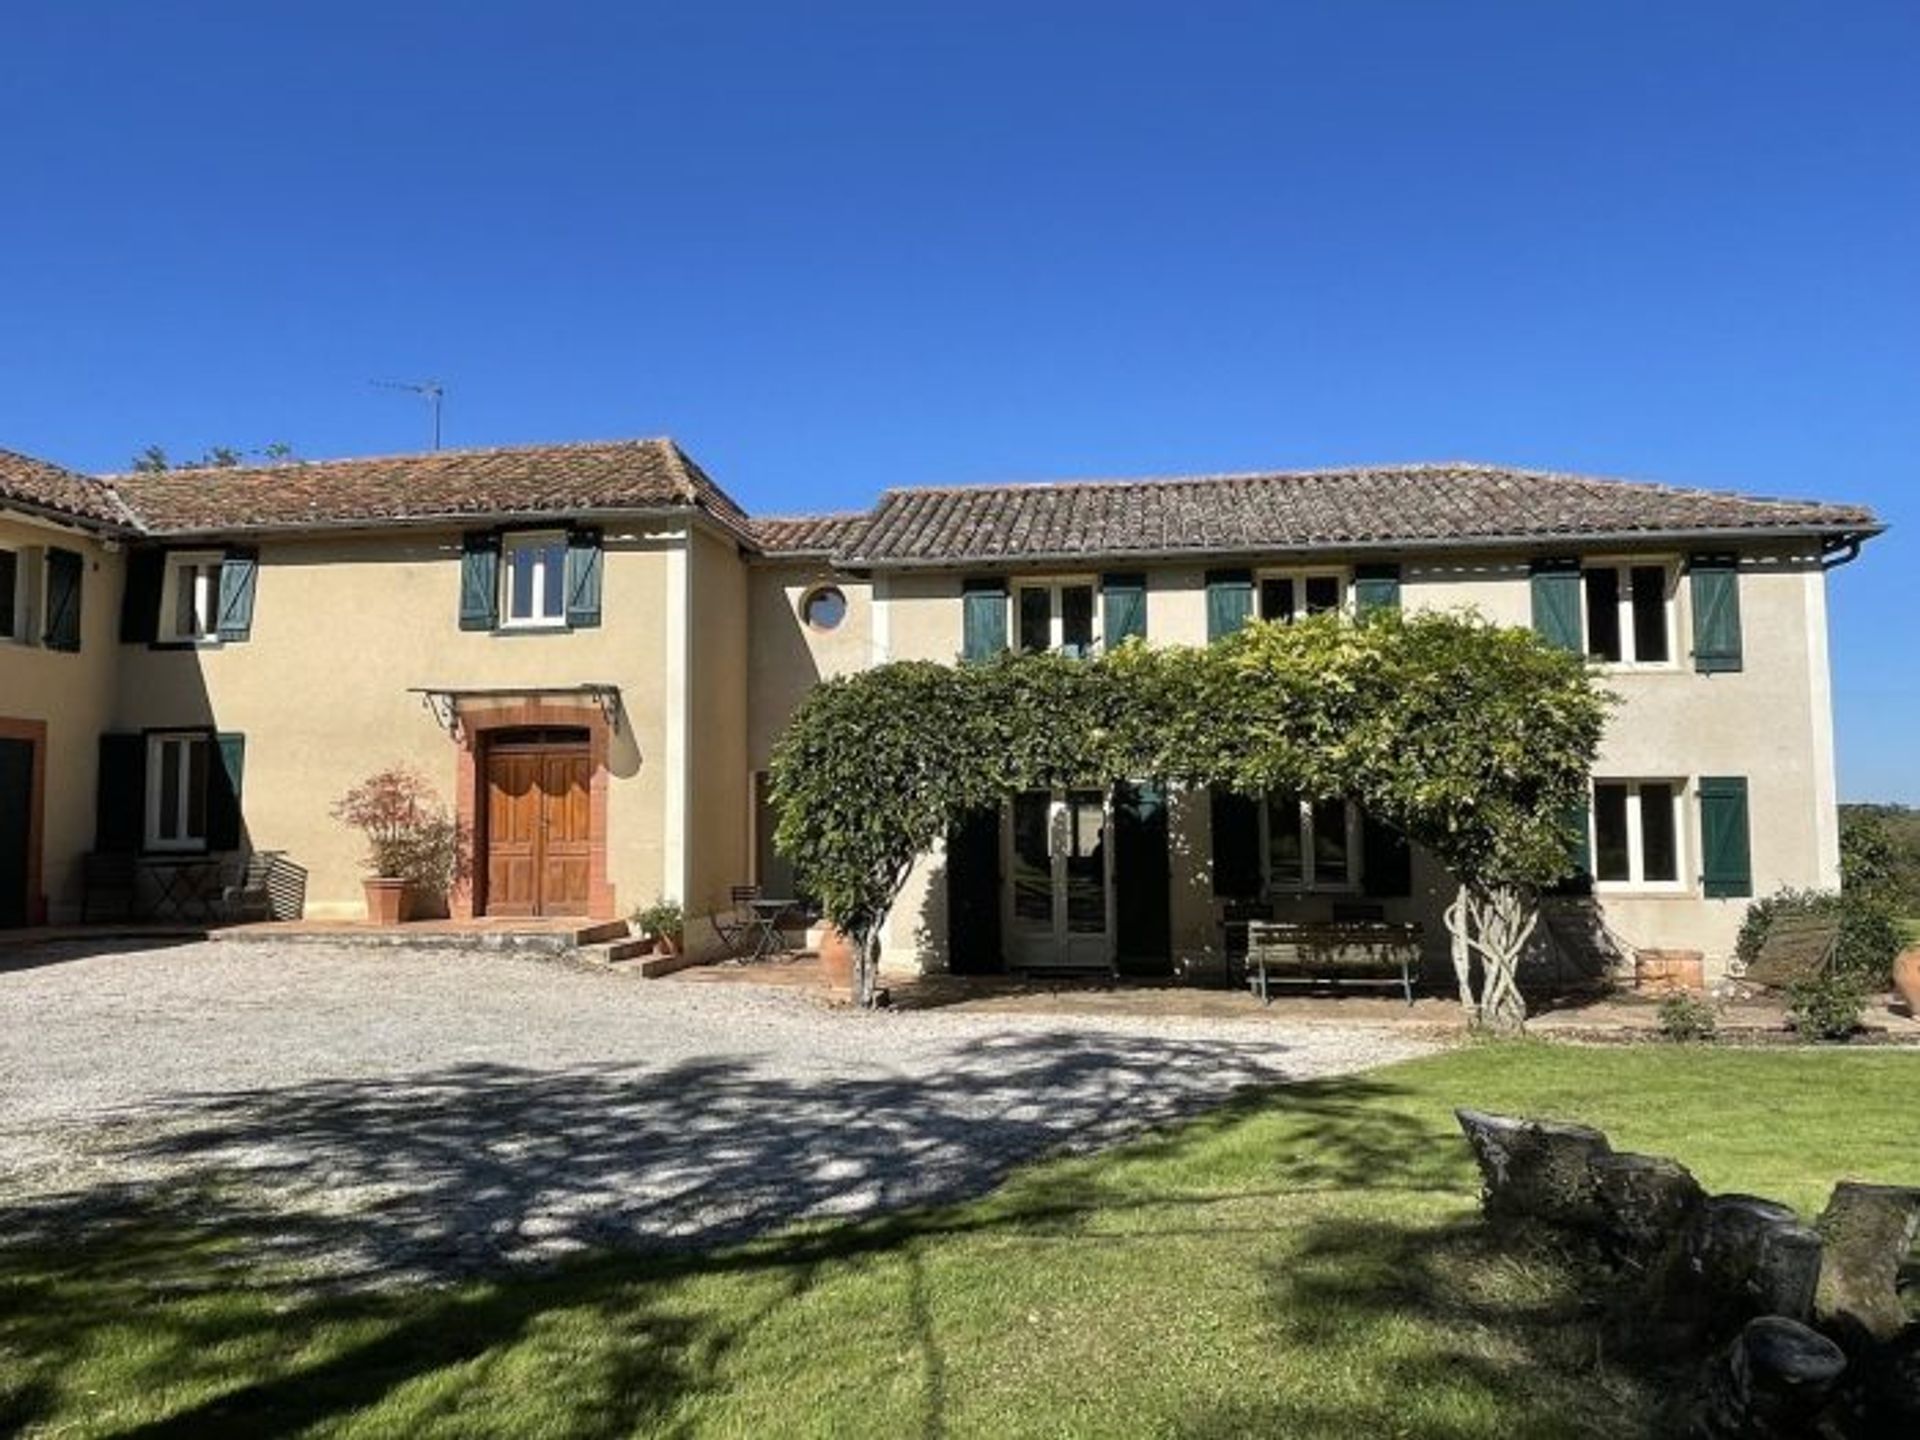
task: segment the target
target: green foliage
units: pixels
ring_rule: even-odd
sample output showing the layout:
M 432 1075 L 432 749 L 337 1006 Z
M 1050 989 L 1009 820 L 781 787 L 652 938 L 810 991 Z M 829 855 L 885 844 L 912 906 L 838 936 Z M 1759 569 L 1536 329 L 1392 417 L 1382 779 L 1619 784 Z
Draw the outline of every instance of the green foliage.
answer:
M 1282 787 L 1317 797 L 1348 797 L 1426 848 L 1466 886 L 1533 888 L 1562 878 L 1570 867 L 1564 816 L 1581 801 L 1609 702 L 1579 658 L 1545 647 L 1529 631 L 1499 628 L 1473 615 L 1386 612 L 1357 624 L 1334 615 L 1247 628 L 1207 649 L 1124 644 L 1103 659 L 1021 654 L 967 667 L 899 661 L 816 686 L 794 715 L 772 755 L 772 798 L 779 811 L 776 845 L 861 953 L 863 978 L 871 971 L 874 936 L 916 856 L 930 848 L 959 814 L 1024 789 L 1148 778 L 1192 785 L 1223 784 L 1248 795 Z
M 1662 1000 L 1658 1008 L 1658 1021 L 1661 1033 L 1669 1039 L 1681 1043 L 1714 1040 L 1717 1029 L 1717 1014 L 1712 1004 L 1701 997 L 1679 991 Z
M 678 902 L 670 899 L 662 899 L 634 911 L 631 918 L 634 926 L 645 936 L 656 938 L 665 937 L 679 939 L 684 934 L 684 910 Z
M 336 820 L 362 831 L 367 839 L 366 868 L 373 877 L 403 879 L 421 893 L 443 897 L 469 875 L 471 848 L 466 833 L 445 809 L 432 785 L 408 766 L 394 766 L 371 775 L 340 797 L 329 811 Z
M 275 465 L 297 460 L 292 445 L 277 440 L 257 450 L 243 450 L 226 446 L 209 447 L 196 459 L 174 463 L 162 446 L 154 445 L 145 446 L 131 461 L 131 470 L 136 473 L 162 473 L 177 469 L 224 469 L 240 467 L 249 455 Z
M 1883 880 L 1887 901 L 1899 914 L 1920 916 L 1920 810 L 1901 805 L 1851 804 L 1840 806 L 1843 874 L 1851 866 L 1857 870 L 1865 868 L 1876 882 Z
M 1834 969 L 1874 987 L 1886 984 L 1893 960 L 1903 945 L 1903 931 L 1897 918 L 1883 901 L 1869 893 L 1847 890 L 1837 893 L 1787 888 L 1749 903 L 1736 943 L 1736 954 L 1749 964 L 1758 958 L 1770 929 L 1777 920 L 1790 915 L 1829 915 L 1839 920 L 1839 934 L 1833 961 Z
M 1853 975 L 1835 972 L 1791 985 L 1788 992 L 1788 1022 L 1805 1038 L 1820 1040 L 1847 1040 L 1858 1027 L 1865 1005 L 1865 986 Z

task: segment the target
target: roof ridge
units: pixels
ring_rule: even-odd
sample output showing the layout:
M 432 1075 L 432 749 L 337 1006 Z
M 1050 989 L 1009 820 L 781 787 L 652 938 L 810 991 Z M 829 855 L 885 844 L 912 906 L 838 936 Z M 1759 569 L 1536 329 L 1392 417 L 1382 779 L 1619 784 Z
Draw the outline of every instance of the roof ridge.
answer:
M 470 458 L 568 450 L 595 450 L 662 445 L 686 458 L 677 443 L 668 434 L 638 437 L 522 443 L 323 457 L 299 457 L 262 464 L 223 466 L 180 466 L 161 471 L 121 471 L 99 472 L 87 477 L 107 484 L 130 479 L 137 483 L 164 476 L 221 475 L 227 476 L 252 472 L 273 473 L 319 466 L 390 463 L 400 461 L 429 461 L 441 458 Z

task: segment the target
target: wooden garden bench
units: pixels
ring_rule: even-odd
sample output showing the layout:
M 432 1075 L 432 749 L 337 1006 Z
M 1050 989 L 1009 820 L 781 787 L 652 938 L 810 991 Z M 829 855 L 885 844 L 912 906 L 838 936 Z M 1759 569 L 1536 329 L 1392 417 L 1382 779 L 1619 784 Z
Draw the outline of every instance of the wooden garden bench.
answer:
M 1772 989 L 1783 989 L 1801 981 L 1817 978 L 1831 963 L 1840 939 L 1840 918 L 1835 914 L 1803 913 L 1777 917 L 1769 926 L 1758 955 L 1748 966 L 1743 978 L 1753 984 Z
M 1412 978 L 1421 956 L 1421 929 L 1417 924 L 1380 922 L 1296 923 L 1249 920 L 1246 982 L 1263 1003 L 1271 1003 L 1271 985 L 1277 981 L 1322 982 L 1337 984 L 1385 984 L 1399 987 L 1410 1006 L 1413 1002 Z

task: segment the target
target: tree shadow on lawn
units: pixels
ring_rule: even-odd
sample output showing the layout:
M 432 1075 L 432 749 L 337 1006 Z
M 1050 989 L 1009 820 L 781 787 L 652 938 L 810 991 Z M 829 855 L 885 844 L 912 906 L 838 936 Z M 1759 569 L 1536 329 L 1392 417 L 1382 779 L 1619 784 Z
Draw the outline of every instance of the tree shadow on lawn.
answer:
M 1463 1173 L 1457 1141 L 1391 1104 L 1396 1086 L 1358 1076 L 1239 1095 L 1197 1123 L 1148 1135 L 1116 1157 L 1042 1166 L 981 1205 L 910 1208 L 989 1189 L 1015 1164 L 1066 1147 L 1091 1147 L 1182 1118 L 1287 1064 L 1280 1047 L 1067 1031 L 1022 1031 L 980 1041 L 959 1052 L 939 1081 L 868 1073 L 798 1077 L 715 1059 L 658 1070 L 610 1065 L 546 1072 L 475 1063 L 400 1079 L 334 1080 L 235 1095 L 191 1096 L 155 1130 L 128 1131 L 123 1146 L 166 1178 L 142 1189 L 105 1188 L 0 1210 L 1 1344 L 27 1361 L 0 1390 L 0 1431 L 55 1413 L 64 1364 L 117 1343 L 120 1389 L 179 1396 L 170 1419 L 106 1433 L 157 1435 L 266 1434 L 360 1411 L 412 1381 L 500 1354 L 555 1318 L 588 1316 L 596 1335 L 613 1337 L 564 1382 L 568 1434 L 629 1434 L 718 1382 L 728 1356 L 768 1316 L 807 1293 L 822 1273 L 956 1236 L 1001 1231 L 1083 1244 L 1186 1223 L 1212 1232 L 1209 1205 L 1314 1189 L 1388 1185 L 1455 1189 Z M 943 1432 L 947 1383 L 919 1270 L 909 1316 L 927 1391 L 925 1433 Z M 579 1260 L 488 1284 L 442 1289 L 440 1283 L 585 1249 L 651 1251 Z M 745 1276 L 748 1305 L 690 1300 L 684 1280 Z

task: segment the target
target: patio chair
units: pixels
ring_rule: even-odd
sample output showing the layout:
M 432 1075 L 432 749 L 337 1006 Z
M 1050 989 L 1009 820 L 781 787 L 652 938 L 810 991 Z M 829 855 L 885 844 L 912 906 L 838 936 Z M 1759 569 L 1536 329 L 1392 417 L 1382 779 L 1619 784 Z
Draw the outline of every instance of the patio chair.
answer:
M 761 922 L 752 904 L 761 896 L 761 887 L 754 885 L 730 886 L 730 911 L 714 913 L 711 923 L 731 956 L 738 956 L 744 948 L 757 947 Z
M 273 918 L 273 900 L 268 886 L 280 851 L 255 851 L 248 856 L 232 882 L 223 888 L 220 907 L 223 918 L 231 920 L 265 920 Z

